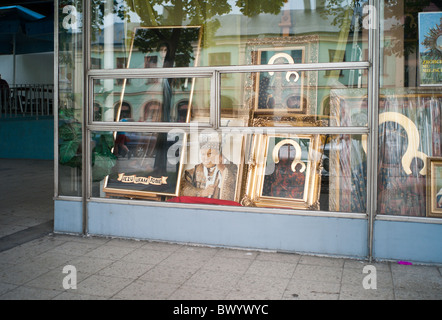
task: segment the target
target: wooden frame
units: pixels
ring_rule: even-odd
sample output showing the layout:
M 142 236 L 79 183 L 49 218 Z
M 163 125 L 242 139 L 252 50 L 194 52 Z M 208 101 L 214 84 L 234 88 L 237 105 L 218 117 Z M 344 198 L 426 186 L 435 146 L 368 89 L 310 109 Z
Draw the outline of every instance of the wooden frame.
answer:
M 317 71 L 292 71 L 288 72 L 259 72 L 251 74 L 251 78 L 247 80 L 246 89 L 249 94 L 245 97 L 254 116 L 267 115 L 271 114 L 281 116 L 285 116 L 297 114 L 305 114 L 316 115 L 315 111 L 317 102 L 317 84 L 318 80 Z M 282 64 L 287 63 L 291 64 L 314 63 L 318 61 L 318 36 L 302 36 L 300 37 L 268 38 L 253 40 L 248 43 L 246 55 L 249 60 L 247 64 Z
M 249 166 L 245 196 L 242 201 L 244 204 L 261 207 L 270 207 L 319 210 L 319 199 L 321 175 L 321 162 L 324 137 L 320 135 L 263 134 L 254 136 L 252 144 L 253 154 Z
M 437 217 L 442 218 L 442 157 L 428 157 L 427 172 L 427 217 Z
M 189 141 L 186 151 L 187 159 L 183 165 L 181 183 L 180 196 L 201 197 L 240 202 L 243 173 L 245 136 L 241 134 L 236 134 L 230 133 L 220 134 L 209 132 L 211 133 L 190 134 Z M 205 169 L 209 167 L 210 165 L 211 169 Z

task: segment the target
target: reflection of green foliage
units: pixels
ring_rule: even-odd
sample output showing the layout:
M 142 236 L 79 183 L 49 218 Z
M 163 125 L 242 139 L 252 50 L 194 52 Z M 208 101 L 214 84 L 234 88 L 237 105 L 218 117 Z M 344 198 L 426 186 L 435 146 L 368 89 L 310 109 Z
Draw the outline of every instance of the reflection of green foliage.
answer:
M 82 168 L 82 128 L 81 123 L 74 118 L 74 109 L 70 108 L 62 108 L 59 113 L 60 125 L 58 129 L 59 133 L 59 162 L 60 164 L 75 168 Z M 112 133 L 101 133 L 103 134 L 92 133 L 92 140 L 96 143 L 92 150 L 92 175 L 93 181 L 99 181 L 109 174 L 111 170 L 116 164 L 116 157 L 111 151 L 114 144 Z
M 134 48 L 137 48 L 144 53 L 146 53 L 159 50 L 158 46 L 164 43 L 169 47 L 170 53 L 166 58 L 174 62 L 175 66 L 180 67 L 186 67 L 190 65 L 190 61 L 193 59 L 192 52 L 192 44 L 199 38 L 199 28 L 148 28 L 144 29 L 138 29 L 134 41 Z

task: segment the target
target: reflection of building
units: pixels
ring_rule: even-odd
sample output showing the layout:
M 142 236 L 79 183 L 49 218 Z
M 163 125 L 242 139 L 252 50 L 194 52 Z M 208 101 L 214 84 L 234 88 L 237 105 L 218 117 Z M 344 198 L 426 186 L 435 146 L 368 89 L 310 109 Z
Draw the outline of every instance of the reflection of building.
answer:
M 91 182 L 86 172 L 83 178 L 90 188 L 81 194 L 86 212 L 65 199 L 57 197 L 56 202 L 65 210 L 56 212 L 56 221 L 67 221 L 66 212 L 84 220 L 90 234 L 115 234 L 119 236 L 167 240 L 368 258 L 442 262 L 440 216 L 429 217 L 425 193 L 428 185 L 426 162 L 428 157 L 442 157 L 441 141 L 442 133 L 440 84 L 429 88 L 419 87 L 416 22 L 418 12 L 442 10 L 436 3 L 402 0 L 394 5 L 387 3 L 375 9 L 381 19 L 375 29 L 365 14 L 368 2 L 358 0 L 356 8 L 339 1 L 332 6 L 326 1 L 297 1 L 291 0 L 273 10 L 265 6 L 233 8 L 231 12 L 206 11 L 206 7 L 197 7 L 182 16 L 177 5 L 158 5 L 143 11 L 127 2 L 131 17 L 130 24 L 116 15 L 103 27 L 100 20 L 105 11 L 90 18 L 92 41 L 85 50 L 93 59 L 94 67 L 74 80 L 90 89 L 81 102 L 87 101 L 84 111 L 91 115 L 89 104 L 102 106 L 101 121 L 84 123 L 82 129 L 87 133 L 122 131 L 149 138 L 168 132 L 152 144 L 142 143 L 155 173 L 156 163 L 163 163 L 161 175 L 175 172 L 173 183 L 180 183 L 185 169 L 183 160 L 197 155 L 187 137 L 207 130 L 241 136 L 242 142 L 223 141 L 223 147 L 234 149 L 232 153 L 239 154 L 238 179 L 232 189 L 240 195 L 241 208 L 192 204 L 185 207 L 166 203 L 175 193 L 161 194 L 151 185 L 151 197 L 135 200 L 130 192 L 118 197 L 103 193 L 104 178 Z M 302 199 L 275 190 L 288 184 L 294 190 L 303 183 L 297 167 L 284 170 L 275 165 L 277 176 L 265 175 L 269 164 L 270 136 L 309 140 L 314 147 L 305 144 L 306 177 L 309 186 Z M 153 35 L 142 39 L 134 51 L 130 41 L 138 28 L 169 40 L 169 55 L 176 53 L 174 65 L 164 66 Z M 102 145 L 91 150 L 87 143 L 83 149 L 88 160 L 107 148 Z M 183 31 L 193 27 L 202 29 L 202 38 L 187 37 Z M 100 162 L 81 163 L 93 172 L 115 169 L 100 167 Z M 129 121 L 125 123 L 114 121 L 118 112 L 124 117 L 125 109 L 130 110 Z M 198 61 L 197 66 L 177 62 L 186 54 Z M 69 225 L 65 232 L 84 232 L 83 226 Z M 153 231 L 148 228 L 153 220 L 161 226 Z M 279 64 L 278 56 L 296 64 Z M 410 237 L 410 234 L 431 234 L 431 237 Z M 157 20 L 153 22 L 146 12 L 154 13 Z M 143 163 L 143 156 L 136 156 L 137 163 Z M 191 50 L 177 50 L 182 44 Z M 269 187 L 264 182 L 273 179 Z M 199 21 L 196 27 L 189 22 Z M 183 138 L 174 135 L 179 131 Z

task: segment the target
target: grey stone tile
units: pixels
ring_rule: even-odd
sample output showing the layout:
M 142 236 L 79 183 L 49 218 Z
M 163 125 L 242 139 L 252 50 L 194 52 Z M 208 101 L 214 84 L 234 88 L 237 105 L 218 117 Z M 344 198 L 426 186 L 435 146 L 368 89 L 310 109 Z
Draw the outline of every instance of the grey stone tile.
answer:
M 283 296 L 283 300 L 338 300 L 340 291 L 341 284 L 336 282 L 327 282 L 306 280 L 292 279 L 287 286 Z
M 128 285 L 134 281 L 131 279 L 116 277 L 98 275 L 94 274 L 82 281 L 77 284 L 77 290 L 79 294 L 92 295 L 103 297 L 111 297 L 121 290 L 128 286 Z
M 20 286 L 0 296 L 0 300 L 48 300 L 60 294 L 60 292 L 56 290 L 51 290 L 22 286 Z
M 426 291 L 435 293 L 442 292 L 442 278 L 436 268 L 424 267 L 426 268 L 413 269 L 413 271 L 403 270 L 399 271 L 394 269 L 392 272 L 394 287 L 396 289 L 425 292 Z
M 183 266 L 179 268 L 171 267 L 167 265 L 161 265 L 161 264 L 154 267 L 145 273 L 139 278 L 140 280 L 149 281 L 163 282 L 175 284 L 182 284 L 186 282 L 196 271 L 195 269 L 191 268 L 190 269 Z
M 150 281 L 136 280 L 131 283 L 112 297 L 112 299 L 145 300 L 164 300 L 169 298 L 179 287 L 177 284 L 165 283 Z
M 154 267 L 154 265 L 151 265 L 133 262 L 125 261 L 115 261 L 115 262 L 99 271 L 97 274 L 100 275 L 107 276 L 120 277 L 132 279 L 136 279 L 144 274 Z
M 342 300 L 394 300 L 394 292 L 393 288 L 387 289 L 364 289 L 362 285 L 356 285 L 345 283 L 343 283 L 341 287 L 339 299 Z
M 4 294 L 9 291 L 19 286 L 13 284 L 0 282 L 0 298 L 1 300 L 1 295 Z
M 210 288 L 215 289 L 213 288 L 222 289 L 228 289 L 234 287 L 239 280 L 242 275 L 235 273 L 227 273 L 208 270 L 204 270 L 200 269 L 187 280 L 184 285 L 189 285 L 189 286 Z
M 103 259 L 116 260 L 120 259 L 127 255 L 135 250 L 135 248 L 130 248 L 126 247 L 109 245 L 107 242 L 106 244 L 105 244 L 94 249 L 86 253 L 85 256 L 89 256 Z
M 221 248 L 217 251 L 216 256 L 234 258 L 240 258 L 253 260 L 254 259 L 259 255 L 258 251 L 247 250 L 237 249 L 231 249 Z
M 63 281 L 66 276 L 71 276 L 71 273 L 63 273 L 63 268 L 57 268 L 39 276 L 36 278 L 26 283 L 26 286 L 31 287 L 39 288 L 48 289 L 52 290 L 65 291 L 63 285 Z M 91 275 L 77 272 L 76 275 L 76 280 L 77 284 L 85 279 Z M 70 280 L 68 284 L 73 284 Z M 67 289 L 68 291 L 73 289 Z
M 390 266 L 388 262 L 370 262 L 366 260 L 358 260 L 346 259 L 344 263 L 344 267 L 347 268 L 353 268 L 362 270 L 364 267 L 369 265 L 375 267 L 377 271 L 391 272 L 390 271 Z
M 92 257 L 84 256 L 79 256 L 69 261 L 69 265 L 71 265 L 75 267 L 78 273 L 83 273 L 91 275 L 96 273 L 108 266 L 112 264 L 114 262 L 113 260 L 105 259 L 101 259 Z
M 155 250 L 139 248 L 132 251 L 123 257 L 122 260 L 130 262 L 142 263 L 144 264 L 155 265 L 166 259 L 166 258 L 170 256 L 171 252 L 166 251 L 166 252 Z
M 263 276 L 257 275 L 250 275 L 248 274 L 243 276 L 236 284 L 232 291 L 236 291 L 242 293 L 251 293 L 255 296 L 261 296 L 265 299 L 281 299 L 290 280 L 288 278 L 270 277 Z M 230 296 L 234 295 L 234 292 L 231 292 Z
M 169 296 L 167 300 L 222 300 L 226 299 L 229 289 L 219 288 L 194 287 L 187 285 L 180 287 Z
M 342 268 L 338 267 L 331 267 L 319 265 L 306 265 L 298 264 L 293 275 L 293 279 L 305 280 L 309 280 L 323 282 L 331 282 L 340 283 L 342 278 Z
M 232 258 L 226 257 L 214 256 L 201 267 L 204 269 L 221 272 L 237 273 L 241 274 L 245 273 L 250 266 L 252 261 L 248 259 L 238 258 Z
M 248 269 L 246 274 L 253 275 L 260 275 L 266 277 L 271 277 L 286 278 L 290 279 L 292 277 L 296 267 L 296 264 L 292 263 L 274 261 L 262 260 L 254 260 Z
M 40 267 L 34 263 L 25 263 L 21 264 L 18 264 L 10 268 L 0 271 L 0 282 L 8 283 L 12 284 L 21 285 L 51 270 L 44 267 Z
M 420 291 L 405 289 L 396 288 L 394 289 L 395 299 L 398 300 L 442 300 L 442 290 L 437 292 L 429 291 Z
M 62 253 L 75 256 L 81 256 L 86 254 L 100 246 L 100 244 L 93 242 L 68 241 L 52 249 L 51 250 L 58 253 Z
M 134 249 L 142 247 L 145 245 L 144 241 L 131 239 L 112 238 L 107 242 L 106 243 L 107 245 L 118 246 L 129 248 L 134 248 Z
M 297 254 L 287 253 L 281 253 L 265 252 L 261 252 L 257 255 L 256 260 L 262 260 L 271 261 L 284 262 L 296 264 L 298 263 L 302 256 Z
M 362 286 L 365 278 L 368 277 L 367 280 L 371 278 L 373 282 L 376 278 L 376 285 L 378 289 L 393 289 L 393 281 L 392 276 L 390 272 L 381 271 L 375 270 L 377 271 L 370 271 L 366 273 L 363 273 L 363 266 L 361 269 L 353 268 L 344 268 L 342 276 L 342 283 L 347 283 L 355 285 L 359 285 Z
M 178 244 L 163 242 L 162 242 L 161 242 L 142 241 L 142 246 L 140 247 L 144 249 L 157 250 L 162 251 L 175 252 L 181 249 L 183 245 Z
M 343 267 L 345 259 L 339 258 L 326 257 L 316 256 L 302 255 L 297 263 L 307 265 L 313 265 L 331 267 Z
M 78 293 L 73 290 L 71 291 L 67 291 L 63 292 L 56 296 L 51 299 L 54 300 L 107 300 L 110 298 L 106 297 L 103 297 L 94 295 L 80 294 Z

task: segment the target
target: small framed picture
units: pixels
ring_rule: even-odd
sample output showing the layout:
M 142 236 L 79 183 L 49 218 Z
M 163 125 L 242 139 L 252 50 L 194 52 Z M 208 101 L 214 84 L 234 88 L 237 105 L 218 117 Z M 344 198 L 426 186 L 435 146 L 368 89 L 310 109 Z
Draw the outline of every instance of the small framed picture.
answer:
M 442 217 L 442 157 L 428 157 L 427 176 L 427 217 Z
M 242 134 L 235 134 L 229 133 L 221 134 L 213 133 L 190 134 L 188 140 L 186 161 L 183 165 L 181 183 L 180 196 L 197 197 L 233 201 L 239 202 L 241 194 L 241 187 L 244 158 L 244 138 Z
M 115 142 L 114 153 L 119 159 L 109 175 L 105 179 L 103 190 L 107 197 L 117 197 L 137 199 L 142 199 L 161 200 L 162 197 L 173 197 L 178 195 L 181 176 L 181 169 L 184 155 L 183 148 L 186 143 L 187 134 L 132 132 L 118 132 Z
M 274 207 L 298 209 L 308 209 L 315 210 L 319 209 L 320 177 L 320 165 L 324 140 L 321 135 L 308 135 L 304 134 L 296 135 L 281 134 L 267 135 L 255 135 L 253 142 L 254 155 L 248 173 L 246 193 L 247 201 L 258 207 Z

